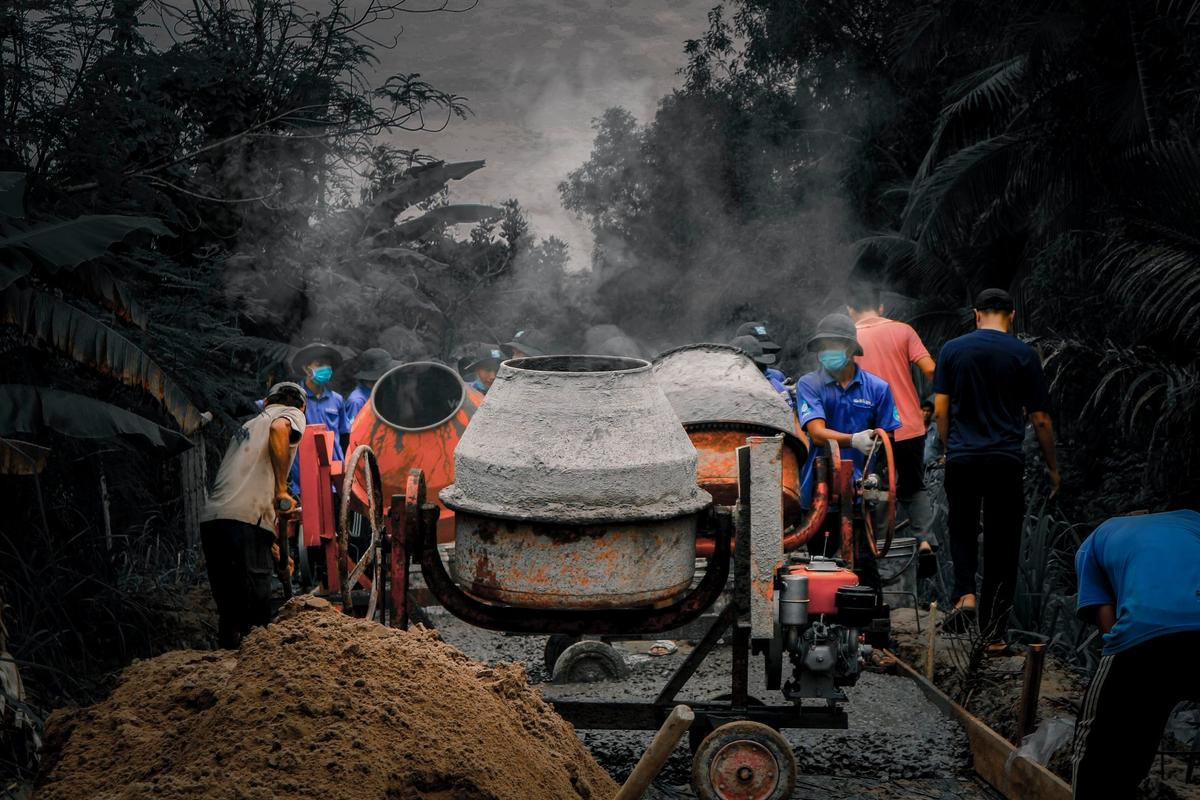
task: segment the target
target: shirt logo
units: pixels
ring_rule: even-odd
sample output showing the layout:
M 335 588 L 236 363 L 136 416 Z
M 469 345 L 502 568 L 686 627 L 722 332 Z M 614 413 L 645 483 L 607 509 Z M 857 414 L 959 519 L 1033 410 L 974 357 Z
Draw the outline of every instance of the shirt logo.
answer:
M 802 413 L 807 413 L 810 411 L 810 407 L 807 403 L 802 401 L 800 409 Z
M 897 408 L 893 408 L 893 420 L 900 423 L 900 416 Z
M 852 404 L 857 406 L 870 408 L 873 405 L 871 400 L 867 398 L 856 397 L 852 399 Z

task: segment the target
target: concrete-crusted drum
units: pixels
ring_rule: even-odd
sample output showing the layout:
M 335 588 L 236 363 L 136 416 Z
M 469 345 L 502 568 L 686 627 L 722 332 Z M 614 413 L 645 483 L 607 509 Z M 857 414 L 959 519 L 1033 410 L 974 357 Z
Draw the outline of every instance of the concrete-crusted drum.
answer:
M 695 539 L 700 516 L 712 500 L 696 483 L 697 455 L 673 410 L 655 382 L 649 364 L 641 359 L 588 356 L 550 356 L 506 361 L 455 451 L 455 483 L 441 492 L 441 500 L 457 513 L 453 573 L 465 591 L 480 598 L 531 608 L 581 608 L 628 607 L 665 601 L 686 590 L 693 579 Z

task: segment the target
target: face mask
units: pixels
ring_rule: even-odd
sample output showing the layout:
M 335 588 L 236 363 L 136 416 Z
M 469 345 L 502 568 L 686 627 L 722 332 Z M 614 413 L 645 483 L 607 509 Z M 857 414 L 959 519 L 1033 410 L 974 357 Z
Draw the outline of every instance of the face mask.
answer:
M 315 369 L 311 372 L 313 381 L 318 384 L 326 384 L 332 379 L 333 373 L 333 368 L 329 366 L 323 366 Z
M 826 350 L 820 352 L 818 356 L 820 362 L 826 370 L 832 372 L 837 371 L 845 367 L 849 359 L 847 353 L 843 350 Z

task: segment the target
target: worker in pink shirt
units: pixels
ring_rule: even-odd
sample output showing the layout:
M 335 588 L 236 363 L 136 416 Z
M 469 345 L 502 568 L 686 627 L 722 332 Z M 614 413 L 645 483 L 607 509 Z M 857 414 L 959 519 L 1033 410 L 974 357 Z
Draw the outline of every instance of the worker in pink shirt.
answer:
M 889 383 L 902 426 L 893 433 L 898 499 L 908 516 L 914 537 L 919 541 L 919 575 L 924 578 L 935 573 L 936 563 L 933 552 L 938 546 L 936 535 L 932 532 L 933 510 L 924 482 L 924 452 L 926 431 L 917 390 L 910 365 L 916 365 L 930 382 L 936 365 L 917 333 L 910 325 L 883 317 L 879 291 L 876 287 L 860 283 L 852 286 L 847 306 L 849 316 L 855 321 L 858 339 L 865 354 L 855 358 L 861 368 L 882 378 Z

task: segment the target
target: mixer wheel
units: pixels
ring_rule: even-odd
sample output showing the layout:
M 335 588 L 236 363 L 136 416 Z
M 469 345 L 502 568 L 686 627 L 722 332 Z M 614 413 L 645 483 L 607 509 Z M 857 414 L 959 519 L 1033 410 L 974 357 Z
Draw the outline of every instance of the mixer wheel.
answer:
M 552 683 L 566 683 L 597 682 L 608 680 L 618 680 L 628 676 L 629 668 L 619 653 L 607 643 L 589 640 L 576 642 L 566 647 L 556 661 L 552 674 Z
M 791 796 L 795 786 L 797 767 L 792 747 L 779 732 L 768 726 L 753 721 L 737 721 L 721 725 L 706 737 L 697 749 L 692 764 L 692 788 L 700 800 L 783 800 Z
M 571 645 L 579 641 L 581 637 L 563 634 L 552 634 L 547 640 L 544 649 L 544 664 L 547 675 L 553 675 L 556 663 L 564 651 Z

